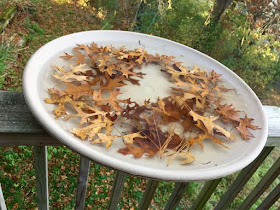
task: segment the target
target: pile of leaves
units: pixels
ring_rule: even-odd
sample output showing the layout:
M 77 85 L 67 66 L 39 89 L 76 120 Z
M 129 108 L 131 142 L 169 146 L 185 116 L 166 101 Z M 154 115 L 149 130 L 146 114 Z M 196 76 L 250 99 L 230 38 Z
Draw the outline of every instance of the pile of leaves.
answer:
M 236 139 L 234 135 L 215 122 L 218 119 L 236 128 L 244 140 L 249 140 L 255 136 L 247 129 L 260 129 L 251 123 L 252 119 L 247 117 L 246 113 L 236 110 L 232 105 L 223 102 L 223 92 L 232 91 L 221 84 L 221 75 L 213 71 L 203 71 L 196 67 L 189 69 L 183 66 L 181 62 L 176 62 L 174 57 L 162 55 L 151 55 L 141 48 L 129 50 L 124 47 L 118 49 L 111 46 L 99 47 L 95 42 L 90 45 L 78 45 L 73 50 L 73 55 L 66 53 L 62 58 L 69 62 L 70 71 L 63 67 L 54 66 L 55 72 L 53 76 L 61 83 L 65 84 L 65 88 L 55 88 L 49 89 L 50 98 L 45 99 L 46 103 L 57 105 L 53 112 L 56 118 L 62 118 L 66 120 L 73 118 L 80 118 L 79 125 L 71 130 L 74 135 L 93 144 L 105 144 L 107 150 L 111 146 L 114 140 L 124 142 L 125 147 L 117 150 L 124 155 L 132 154 L 137 159 L 144 155 L 150 157 L 157 155 L 161 158 L 165 156 L 168 157 L 168 165 L 177 154 L 185 159 L 180 164 L 187 164 L 192 162 L 196 159 L 190 152 L 190 148 L 197 143 L 203 150 L 203 142 L 207 139 L 227 149 L 224 141 Z M 170 96 L 163 98 L 158 98 L 156 102 L 150 102 L 149 97 L 141 105 L 129 98 L 119 100 L 120 88 L 130 83 L 134 85 L 140 85 L 139 81 L 144 78 L 144 74 L 141 70 L 142 65 L 159 65 L 162 71 L 169 75 L 169 81 L 175 85 L 170 90 Z M 126 124 L 130 129 L 125 133 L 118 130 L 116 124 Z M 111 134 L 117 130 L 119 135 Z M 176 131 L 178 127 L 182 128 L 180 132 Z

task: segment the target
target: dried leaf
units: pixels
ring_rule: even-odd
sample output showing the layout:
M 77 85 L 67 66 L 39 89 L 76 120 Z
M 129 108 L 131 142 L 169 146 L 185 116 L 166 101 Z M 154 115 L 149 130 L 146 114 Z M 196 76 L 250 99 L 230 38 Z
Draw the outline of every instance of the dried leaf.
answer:
M 251 120 L 252 121 L 254 120 L 251 118 L 247 118 L 247 115 L 245 115 L 245 118 L 241 118 L 239 122 L 239 126 L 237 128 L 241 134 L 242 138 L 245 140 L 251 140 L 249 139 L 254 138 L 254 135 L 253 134 L 249 132 L 248 128 L 253 129 L 253 130 L 260 129 L 258 126 L 253 126 L 255 125 L 251 124 Z
M 125 144 L 132 144 L 133 143 L 133 139 L 137 137 L 138 138 L 146 138 L 146 137 L 141 135 L 139 131 L 138 133 L 133 133 L 125 135 L 122 136 L 123 140 L 127 143 Z
M 142 157 L 143 153 L 144 155 L 144 150 L 140 147 L 136 146 L 132 144 L 125 144 L 126 147 L 118 150 L 118 152 L 124 155 L 132 154 L 135 158 L 139 158 Z
M 88 123 L 92 117 L 96 116 L 100 116 L 105 117 L 107 114 L 107 112 L 101 111 L 97 108 L 91 107 L 85 104 L 84 105 L 80 107 L 78 106 L 74 106 L 74 110 L 75 109 L 77 113 L 75 114 L 67 115 L 64 119 L 68 120 L 69 119 L 74 118 L 76 117 L 81 118 L 80 122 L 80 126 L 81 126 L 85 123 Z
M 192 110 L 188 113 L 193 117 L 193 120 L 197 122 L 197 121 L 201 121 L 205 127 L 208 133 L 213 136 L 214 132 L 214 128 L 215 130 L 215 131 L 220 133 L 224 135 L 226 138 L 231 139 L 235 139 L 235 137 L 229 132 L 225 130 L 225 129 L 218 125 L 213 122 L 213 121 L 217 119 L 217 117 L 205 117 L 198 114 Z
M 106 127 L 107 123 L 100 118 L 102 117 L 98 117 L 98 118 L 92 121 L 90 125 L 80 128 L 73 128 L 71 131 L 73 134 L 79 137 L 84 140 L 87 138 L 89 140 L 93 140 L 95 136 L 99 133 L 100 133 L 101 129 Z
M 181 152 L 177 154 L 180 155 L 186 158 L 184 159 L 186 160 L 181 161 L 181 165 L 185 165 L 191 163 L 195 160 L 195 158 L 191 153 L 187 152 Z
M 110 96 L 107 98 L 103 98 L 102 94 L 102 90 L 98 90 L 100 91 L 94 91 L 93 94 L 93 99 L 99 107 L 100 106 L 104 104 L 110 104 L 115 111 L 123 111 L 123 108 L 118 104 L 123 102 L 123 100 L 121 100 L 117 99 L 117 97 L 120 93 L 119 94 L 120 90 L 114 90 L 110 92 Z
M 112 136 L 101 133 L 98 133 L 97 135 L 99 138 L 91 142 L 93 144 L 101 143 L 105 143 L 106 144 L 106 148 L 107 150 L 110 146 L 111 147 L 112 144 L 115 138 L 116 138 L 120 137 L 116 135 Z
M 60 58 L 62 58 L 66 60 L 69 60 L 73 58 L 73 55 L 71 55 L 67 53 L 65 53 L 65 56 L 60 56 Z
M 217 106 L 218 107 L 214 110 L 217 111 L 220 115 L 221 113 L 221 118 L 224 122 L 228 123 L 231 120 L 235 121 L 239 121 L 240 118 L 236 115 L 241 111 L 236 110 L 231 106 L 233 105 L 229 105 L 225 104 L 225 105 L 216 104 Z
M 89 80 L 87 76 L 81 75 L 78 74 L 80 73 L 84 73 L 92 69 L 83 68 L 86 66 L 84 65 L 74 66 L 70 65 L 71 71 L 65 71 L 62 67 L 54 66 L 62 75 L 55 73 L 53 76 L 57 79 L 63 82 L 67 83 L 75 81 L 80 81 L 78 82 L 87 81 Z
M 92 91 L 91 85 L 90 85 L 87 83 L 78 85 L 74 85 L 70 83 L 65 83 L 67 87 L 64 91 L 66 95 L 67 94 L 73 96 L 73 100 L 77 100 L 79 98 L 83 96 L 89 96 L 93 94 L 93 89 Z
M 159 157 L 168 156 L 168 165 L 177 154 L 186 157 L 180 164 L 188 164 L 195 160 L 194 156 L 189 152 L 189 148 L 196 143 L 203 149 L 204 140 L 208 139 L 215 143 L 227 148 L 216 134 L 220 134 L 229 139 L 235 138 L 231 133 L 214 122 L 218 118 L 239 130 L 243 139 L 249 140 L 253 136 L 247 129 L 260 129 L 250 123 L 253 119 L 247 117 L 245 112 L 245 118 L 238 117 L 240 112 L 231 105 L 221 105 L 224 101 L 222 93 L 230 90 L 220 84 L 221 75 L 213 70 L 209 72 L 195 67 L 190 71 L 172 56 L 148 54 L 144 49 L 140 48 L 133 50 L 128 50 L 124 47 L 118 48 L 111 46 L 98 46 L 95 42 L 90 45 L 78 45 L 73 49 L 74 55 L 66 53 L 60 58 L 76 62 L 75 66 L 70 66 L 70 70 L 55 66 L 56 72 L 52 75 L 67 87 L 65 89 L 53 88 L 48 90 L 51 98 L 44 99 L 46 103 L 55 104 L 54 114 L 56 119 L 60 117 L 65 119 L 80 118 L 79 127 L 73 128 L 72 133 L 83 140 L 91 140 L 92 144 L 105 143 L 107 149 L 111 146 L 114 140 L 119 137 L 123 139 L 126 147 L 118 150 L 124 155 L 131 154 L 136 158 L 142 157 L 145 153 L 149 158 L 159 153 Z M 135 77 L 142 79 L 144 74 L 141 70 L 142 66 L 150 63 L 160 65 L 163 72 L 167 73 L 171 82 L 179 87 L 171 88 L 172 95 L 163 99 L 159 98 L 154 104 L 147 100 L 141 105 L 128 98 L 123 100 L 118 99 L 120 92 L 118 88 L 126 85 L 128 81 L 134 85 L 141 85 Z M 132 125 L 131 133 L 124 135 L 112 135 L 114 123 L 121 123 Z M 197 137 L 191 138 L 187 141 L 184 137 L 186 132 L 198 131 Z M 182 133 L 175 133 L 175 128 L 179 123 L 182 127 Z M 217 113 L 219 117 L 206 117 L 206 115 Z M 163 126 L 168 127 L 168 131 L 163 131 Z
M 112 78 L 107 74 L 104 75 L 104 76 L 106 80 L 106 83 L 101 80 L 100 85 L 101 89 L 106 90 L 114 91 L 113 90 L 113 89 L 121 87 L 125 85 L 123 81 L 124 81 L 125 78 L 123 77 Z

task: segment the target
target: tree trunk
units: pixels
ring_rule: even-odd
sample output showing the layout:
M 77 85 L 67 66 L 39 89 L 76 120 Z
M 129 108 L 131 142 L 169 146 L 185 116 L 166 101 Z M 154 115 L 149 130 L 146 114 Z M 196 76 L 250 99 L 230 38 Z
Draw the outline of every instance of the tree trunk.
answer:
M 211 24 L 215 24 L 219 21 L 221 16 L 223 13 L 229 6 L 232 2 L 234 0 L 215 0 L 215 1 L 212 13 L 211 14 L 211 18 L 210 22 Z
M 0 15 L 0 33 L 1 33 L 14 17 L 15 16 L 17 11 L 17 7 L 15 6 L 11 6 L 9 7 L 1 14 Z

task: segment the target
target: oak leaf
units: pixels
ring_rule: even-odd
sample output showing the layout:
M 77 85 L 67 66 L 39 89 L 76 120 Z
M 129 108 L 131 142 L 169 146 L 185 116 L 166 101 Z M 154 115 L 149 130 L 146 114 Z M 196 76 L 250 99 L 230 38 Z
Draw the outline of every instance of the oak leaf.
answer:
M 76 53 L 80 51 L 78 50 L 84 50 L 86 53 L 86 55 L 93 53 L 92 48 L 89 47 L 89 46 L 81 44 L 78 44 L 77 47 L 76 47 L 73 49 Z
M 186 68 L 182 67 L 179 69 L 177 66 L 173 65 L 166 65 L 167 70 L 163 69 L 165 70 L 162 70 L 170 74 L 170 81 L 173 81 L 178 82 L 182 81 L 181 78 L 184 78 L 188 76 L 189 75 L 189 71 Z
M 65 119 L 80 118 L 80 127 L 70 130 L 73 134 L 82 139 L 92 140 L 92 144 L 105 143 L 107 149 L 111 146 L 113 141 L 118 137 L 122 138 L 126 146 L 118 151 L 124 155 L 131 154 L 138 159 L 145 154 L 150 157 L 159 153 L 159 157 L 163 157 L 163 153 L 170 156 L 167 164 L 178 154 L 187 158 L 180 164 L 188 164 L 195 160 L 194 156 L 189 153 L 189 148 L 196 143 L 203 149 L 204 140 L 209 139 L 215 143 L 227 148 L 216 134 L 220 134 L 229 139 L 235 138 L 232 134 L 214 122 L 219 117 L 207 117 L 202 115 L 213 113 L 213 104 L 217 105 L 215 111 L 224 122 L 229 122 L 240 131 L 242 138 L 247 140 L 254 136 L 247 129 L 260 129 L 251 124 L 252 118 L 242 118 L 238 116 L 239 111 L 234 109 L 233 105 L 220 105 L 223 98 L 222 92 L 230 90 L 219 84 L 222 76 L 214 71 L 208 72 L 195 67 L 191 70 L 185 67 L 172 56 L 148 54 L 144 49 L 140 48 L 132 50 L 128 50 L 123 47 L 117 49 L 112 46 L 98 46 L 95 42 L 90 45 L 76 45 L 73 56 L 67 53 L 60 58 L 76 62 L 76 66 L 71 66 L 69 71 L 61 67 L 55 67 L 56 71 L 53 76 L 65 85 L 66 89 L 53 88 L 49 90 L 50 98 L 46 99 L 46 103 L 55 104 L 57 108 L 53 110 L 56 119 L 60 117 Z M 147 100 L 144 104 L 140 105 L 130 99 L 118 100 L 120 92 L 118 88 L 127 84 L 123 81 L 128 81 L 134 85 L 141 85 L 135 77 L 143 78 L 143 73 L 139 71 L 142 66 L 150 63 L 160 65 L 163 71 L 170 75 L 170 80 L 179 87 L 173 89 L 172 96 L 160 99 L 154 104 Z M 116 122 L 126 123 L 133 127 L 130 134 L 120 136 L 112 135 L 113 127 Z M 182 134 L 176 134 L 170 129 L 177 121 L 183 127 Z M 196 137 L 187 140 L 183 137 L 185 133 L 194 130 L 199 132 Z M 163 131 L 162 127 L 168 127 L 168 131 Z M 200 128 L 195 130 L 194 126 Z M 73 109 L 76 113 L 72 114 Z
M 75 61 L 76 65 L 80 65 L 84 63 L 85 63 L 85 55 L 78 51 L 76 51 L 76 55 L 77 59 Z
M 193 124 L 194 124 L 191 116 L 187 115 L 186 115 L 182 122 L 182 125 L 184 129 L 184 131 L 190 131 L 193 126 Z
M 124 155 L 132 154 L 135 158 L 139 158 L 142 157 L 143 153 L 144 155 L 144 150 L 140 147 L 136 146 L 132 144 L 125 144 L 126 147 L 124 148 L 119 149 L 118 152 Z
M 60 81 L 68 83 L 68 82 L 79 81 L 79 82 L 83 81 L 87 81 L 89 80 L 87 76 L 81 75 L 78 74 L 80 73 L 84 73 L 92 69 L 83 68 L 86 66 L 84 65 L 74 66 L 70 65 L 71 71 L 67 71 L 61 67 L 55 66 L 54 66 L 62 75 L 56 73 L 53 75 L 55 78 L 60 80 Z
M 123 154 L 124 155 L 132 154 L 135 158 L 139 158 L 143 156 L 145 154 L 149 157 L 153 157 L 159 150 L 159 149 L 151 140 L 140 137 L 141 138 L 136 137 L 134 141 L 135 144 L 125 144 L 126 147 L 118 150 L 118 152 Z
M 106 75 L 106 73 L 111 76 L 113 76 L 114 75 L 116 70 L 118 67 L 117 66 L 112 64 L 113 65 L 100 66 L 99 69 L 100 71 L 105 73 Z
M 89 106 L 85 104 L 83 106 L 79 107 L 80 106 L 76 106 L 72 107 L 76 110 L 77 113 L 75 114 L 71 114 L 64 117 L 64 119 L 68 120 L 69 119 L 77 117 L 82 119 L 80 121 L 80 125 L 81 127 L 84 123 L 88 123 L 92 117 L 96 116 L 100 116 L 105 117 L 107 114 L 107 112 L 102 111 L 97 108 Z
M 170 116 L 171 114 L 166 111 L 165 107 L 165 103 L 160 97 L 157 102 L 158 107 L 153 107 L 153 110 L 160 112 L 161 112 L 166 115 Z
M 126 76 L 124 77 L 129 78 L 129 76 L 138 76 L 139 74 L 135 72 L 132 71 L 134 67 L 133 65 L 130 65 L 126 66 L 120 67 L 122 68 L 118 70 L 123 74 L 121 75 Z
M 126 84 L 123 82 L 125 78 L 121 76 L 122 77 L 112 78 L 111 79 L 110 75 L 105 73 L 104 78 L 105 76 L 106 81 L 105 83 L 102 79 L 100 82 L 100 85 L 101 89 L 113 91 L 113 89 L 124 86 Z
M 216 85 L 211 89 L 216 92 L 215 96 L 218 98 L 222 98 L 223 97 L 222 92 L 227 92 L 231 90 L 234 90 L 232 89 L 227 88 L 222 85 Z
M 74 56 L 67 53 L 66 52 L 64 56 L 60 56 L 60 58 L 62 58 L 66 60 L 69 60 L 73 58 Z
M 57 119 L 62 116 L 65 115 L 67 115 L 65 104 L 67 103 L 71 103 L 74 101 L 68 96 L 56 97 L 52 95 L 51 94 L 51 98 L 46 98 L 45 101 L 46 103 L 51 104 L 57 104 L 57 106 L 53 111 L 53 112 L 55 115 L 55 119 Z
M 208 77 L 210 81 L 214 84 L 215 84 L 220 81 L 222 81 L 222 79 L 220 78 L 222 74 L 219 74 L 213 70 L 209 73 L 208 72 Z
M 188 141 L 190 147 L 194 145 L 195 143 L 199 144 L 202 150 L 204 148 L 203 143 L 204 140 L 208 139 L 217 144 L 223 146 L 223 147 L 228 149 L 228 147 L 223 144 L 223 141 L 209 134 L 205 127 L 201 121 L 197 121 L 199 122 L 195 125 L 200 128 L 204 133 L 200 134 L 196 137 L 194 138 L 190 138 Z
M 89 140 L 93 140 L 98 133 L 100 133 L 101 129 L 106 127 L 107 123 L 100 118 L 102 117 L 98 117 L 98 118 L 92 121 L 90 125 L 80 128 L 73 128 L 71 131 L 73 134 L 79 137 L 83 140 L 85 140 L 87 138 Z
M 87 83 L 78 85 L 74 85 L 70 83 L 65 83 L 67 88 L 64 90 L 65 94 L 67 94 L 73 96 L 73 100 L 77 100 L 79 98 L 83 96 L 88 96 L 92 95 L 93 91 L 93 90 L 89 84 Z
M 218 103 L 216 103 L 217 107 L 215 110 L 216 111 L 221 115 L 221 119 L 225 122 L 227 123 L 231 120 L 235 121 L 239 121 L 240 118 L 236 115 L 241 111 L 236 110 L 231 106 L 233 105 L 229 105 L 225 104 L 226 105 L 221 105 Z
M 93 144 L 101 143 L 105 143 L 106 145 L 106 149 L 110 148 L 115 138 L 116 138 L 120 137 L 116 135 L 110 136 L 112 135 L 107 135 L 102 133 L 98 133 L 97 135 L 99 138 L 91 142 Z
M 181 152 L 177 154 L 186 158 L 184 159 L 186 160 L 181 161 L 181 163 L 179 164 L 184 165 L 194 162 L 192 161 L 195 161 L 195 157 L 189 152 Z
M 188 113 L 194 118 L 192 119 L 196 122 L 201 121 L 205 127 L 208 133 L 213 136 L 214 134 L 214 130 L 224 135 L 226 138 L 231 139 L 235 139 L 235 137 L 229 132 L 225 130 L 225 129 L 218 125 L 213 122 L 213 121 L 217 119 L 217 117 L 208 117 L 202 116 L 198 114 L 192 110 Z
M 100 67 L 102 66 L 106 66 L 110 64 L 112 64 L 112 60 L 111 56 L 103 55 L 101 56 L 97 59 L 98 63 L 97 65 Z M 106 69 L 105 70 L 106 72 Z
M 245 140 L 251 140 L 249 139 L 254 138 L 254 135 L 250 132 L 249 132 L 248 128 L 253 129 L 253 130 L 260 129 L 259 127 L 252 124 L 251 125 L 251 121 L 253 121 L 253 119 L 251 118 L 247 118 L 247 115 L 245 115 L 245 118 L 241 118 L 239 122 L 239 126 L 237 128 L 241 134 L 242 138 Z
M 90 49 L 92 52 L 93 53 L 101 52 L 100 51 L 100 49 L 97 44 L 93 42 L 90 47 Z
M 144 150 L 148 157 L 151 157 L 155 155 L 159 150 L 159 148 L 156 142 L 153 142 L 155 141 L 151 139 L 151 136 L 146 136 L 146 138 L 141 138 L 143 137 L 139 138 L 137 136 L 134 140 L 134 142 L 138 145 Z
M 115 111 L 123 111 L 123 108 L 118 104 L 123 102 L 123 100 L 116 99 L 118 98 L 116 97 L 120 94 L 120 90 L 116 90 L 110 91 L 110 94 L 108 98 L 103 98 L 102 94 L 102 90 L 98 90 L 93 92 L 93 99 L 99 107 L 100 106 L 104 104 L 110 104 Z
M 140 86 L 139 80 L 135 79 L 131 78 L 133 77 L 129 77 L 126 79 L 134 85 Z
M 133 133 L 125 135 L 122 136 L 123 140 L 128 144 L 132 144 L 133 143 L 133 139 L 137 137 L 138 138 L 148 138 L 144 136 L 142 136 L 140 132 L 136 132 L 138 133 Z

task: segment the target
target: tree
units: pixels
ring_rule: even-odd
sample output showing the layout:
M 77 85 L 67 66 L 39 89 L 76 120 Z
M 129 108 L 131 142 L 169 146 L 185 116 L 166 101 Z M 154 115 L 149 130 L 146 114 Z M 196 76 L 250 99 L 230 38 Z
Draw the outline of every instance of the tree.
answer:
M 217 24 L 220 19 L 220 18 L 223 13 L 230 5 L 233 1 L 234 0 L 215 0 L 214 6 L 211 14 L 211 18 L 210 23 L 215 25 L 216 24 Z

